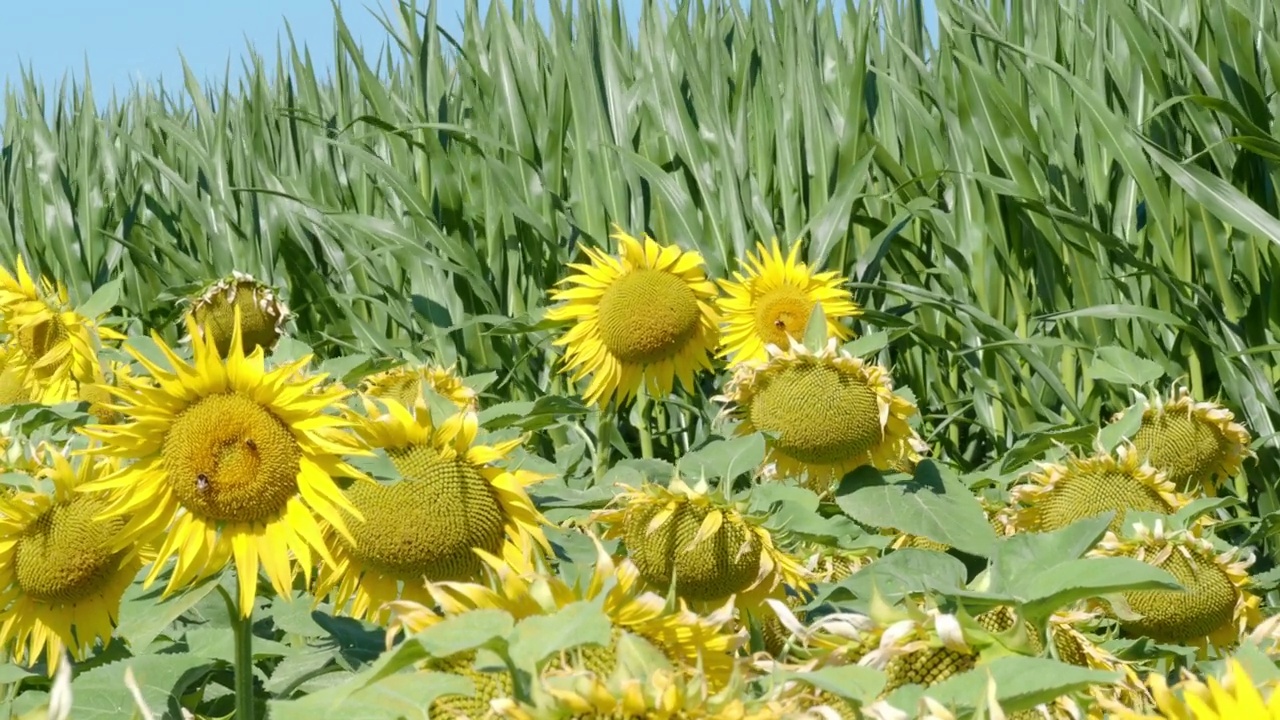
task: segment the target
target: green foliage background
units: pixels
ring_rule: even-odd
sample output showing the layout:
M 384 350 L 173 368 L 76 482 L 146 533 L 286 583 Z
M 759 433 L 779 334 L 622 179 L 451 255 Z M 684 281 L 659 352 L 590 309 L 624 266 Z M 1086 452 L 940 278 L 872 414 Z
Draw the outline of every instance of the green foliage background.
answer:
M 553 4 L 551 25 L 541 28 L 524 2 L 467 5 L 461 38 L 437 30 L 437 7 L 404 5 L 385 19 L 389 42 L 377 52 L 360 52 L 339 16 L 334 75 L 325 79 L 307 50 L 291 42 L 269 56 L 249 51 L 243 80 L 202 87 L 191 73 L 180 93 L 145 88 L 100 107 L 90 82 L 47 94 L 32 76 L 7 94 L 0 163 L 0 256 L 9 263 L 20 252 L 83 300 L 111 279 L 121 279 L 118 311 L 172 335 L 177 309 L 172 301 L 215 275 L 241 269 L 281 286 L 297 315 L 297 336 L 322 354 L 431 355 L 471 373 L 497 372 L 490 393 L 528 401 L 558 384 L 540 317 L 548 288 L 583 243 L 605 243 L 611 223 L 704 251 L 711 272 L 723 275 L 757 239 L 806 240 L 809 261 L 847 272 L 868 311 L 858 330 L 886 334 L 882 358 L 919 400 L 934 452 L 966 469 L 983 469 L 1047 432 L 1098 422 L 1128 403 L 1124 387 L 1134 380 L 1186 378 L 1197 396 L 1221 397 L 1259 438 L 1248 489 L 1261 517 L 1280 509 L 1276 496 L 1280 294 L 1273 281 L 1280 261 L 1277 6 L 1265 0 L 1088 0 L 1079 3 L 939 1 L 940 37 L 927 37 L 916 1 L 868 0 L 859 4 L 682 2 L 672 10 L 648 1 L 636 35 L 628 31 L 616 3 Z M 682 446 L 706 431 L 695 418 Z

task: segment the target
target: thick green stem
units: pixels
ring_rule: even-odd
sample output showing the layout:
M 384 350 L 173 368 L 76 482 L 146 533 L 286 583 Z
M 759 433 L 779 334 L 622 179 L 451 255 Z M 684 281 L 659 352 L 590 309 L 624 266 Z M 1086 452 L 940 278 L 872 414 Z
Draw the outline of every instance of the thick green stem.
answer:
M 616 419 L 616 405 L 611 401 L 607 406 L 600 411 L 597 436 L 594 475 L 595 482 L 599 485 L 608 469 L 612 444 L 612 437 Z
M 636 414 L 638 421 L 638 430 L 641 448 L 641 454 L 642 458 L 648 459 L 653 457 L 653 443 L 650 426 L 650 411 L 651 405 L 645 385 L 642 383 L 637 394 L 636 405 Z
M 252 611 L 248 616 L 242 616 L 236 600 L 220 585 L 217 589 L 223 594 L 234 635 L 235 653 L 234 664 L 235 716 L 236 720 L 256 720 L 253 651 Z

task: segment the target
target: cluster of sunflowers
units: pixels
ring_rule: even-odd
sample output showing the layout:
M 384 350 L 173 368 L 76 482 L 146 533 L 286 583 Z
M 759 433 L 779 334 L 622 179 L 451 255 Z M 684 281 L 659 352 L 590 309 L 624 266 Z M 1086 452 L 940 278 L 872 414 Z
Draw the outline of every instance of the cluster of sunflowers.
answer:
M 949 552 L 941 542 L 900 532 L 882 547 L 847 549 L 794 536 L 748 506 L 751 489 L 664 476 L 618 490 L 605 507 L 557 524 L 532 499 L 547 475 L 521 468 L 515 456 L 527 438 L 486 439 L 478 393 L 448 367 L 407 363 L 363 377 L 355 389 L 312 370 L 310 357 L 269 365 L 266 356 L 284 333 L 290 312 L 269 287 L 237 272 L 193 297 L 183 317 L 189 353 L 154 334 L 151 355 L 102 322 L 69 309 L 65 288 L 32 278 L 20 260 L 14 274 L 0 274 L 4 340 L 0 389 L 7 404 L 83 402 L 93 420 L 62 445 L 5 439 L 5 467 L 33 480 L 0 501 L 0 641 L 19 663 L 45 662 L 49 672 L 111 641 L 122 596 L 140 575 L 144 588 L 162 580 L 167 597 L 232 566 L 238 582 L 237 612 L 249 618 L 267 597 L 290 598 L 301 588 L 319 606 L 386 628 L 388 647 L 466 613 L 498 609 L 518 620 L 555 613 L 579 601 L 598 603 L 613 625 L 609 643 L 575 647 L 546 660 L 530 687 L 517 683 L 507 660 L 481 648 L 430 657 L 412 671 L 465 677 L 473 692 L 440 695 L 428 708 L 431 717 L 911 718 L 886 699 L 904 686 L 930 687 L 1010 655 L 1038 656 L 1115 674 L 1115 682 L 1040 702 L 1010 717 L 1280 717 L 1280 697 L 1233 663 L 1221 679 L 1187 673 L 1170 688 L 1164 671 L 1139 679 L 1137 664 L 1106 648 L 1108 635 L 1192 647 L 1204 657 L 1275 638 L 1248 586 L 1250 559 L 1217 538 L 1218 519 L 1199 509 L 1251 454 L 1249 434 L 1226 409 L 1179 392 L 1135 403 L 1136 431 L 1118 448 L 1046 463 L 981 501 L 997 536 L 1055 532 L 1102 513 L 1113 513 L 1107 532 L 1087 553 L 1094 557 L 1128 557 L 1165 570 L 1184 587 L 1084 598 L 1037 625 L 1009 604 L 971 613 L 911 592 L 892 601 L 875 594 L 864 611 L 833 610 L 820 591 L 853 578 L 883 555 L 906 548 Z M 930 450 L 911 424 L 916 404 L 894 389 L 889 370 L 841 349 L 860 310 L 836 272 L 814 272 L 791 250 L 761 245 L 732 280 L 708 280 L 700 254 L 619 233 L 617 256 L 593 248 L 553 295 L 547 319 L 566 323 L 563 369 L 601 411 L 699 390 L 694 376 L 725 360 L 720 419 L 739 436 L 763 434 L 766 453 L 751 482 L 795 484 L 821 501 L 831 500 L 848 472 L 867 466 L 887 474 L 915 472 Z M 884 681 L 870 703 L 811 678 L 825 669 L 852 666 L 874 669 Z M 594 569 L 575 582 L 566 579 L 553 533 L 580 533 L 594 548 Z M 954 712 L 924 693 L 916 716 L 950 718 Z M 1142 512 L 1162 517 L 1152 524 L 1125 520 Z M 809 347 L 815 325 L 827 340 Z M 110 359 L 123 348 L 133 362 Z

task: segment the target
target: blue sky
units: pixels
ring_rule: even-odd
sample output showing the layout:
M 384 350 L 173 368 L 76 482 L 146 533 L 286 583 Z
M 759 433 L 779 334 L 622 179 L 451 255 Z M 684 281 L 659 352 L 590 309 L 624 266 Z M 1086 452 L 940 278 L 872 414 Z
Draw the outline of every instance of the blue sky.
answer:
M 162 77 L 167 87 L 182 85 L 180 51 L 200 79 L 221 78 L 229 61 L 235 77 L 247 42 L 270 57 L 288 19 L 296 38 L 311 49 L 313 58 L 325 64 L 332 55 L 332 6 L 329 0 L 119 0 L 107 4 L 98 0 L 38 0 L 8 3 L 0 27 L 0 83 L 20 83 L 20 70 L 29 66 L 46 87 L 56 83 L 69 73 L 83 81 L 86 65 L 99 101 L 105 100 L 113 89 L 124 94 L 134 82 L 154 83 Z M 386 34 L 369 8 L 391 7 L 394 0 L 340 0 L 338 4 L 356 39 L 370 49 L 381 46 Z M 447 27 L 455 27 L 463 5 L 461 0 L 440 0 L 439 21 Z M 629 19 L 638 13 L 639 0 L 622 0 Z M 933 1 L 925 3 L 931 11 Z

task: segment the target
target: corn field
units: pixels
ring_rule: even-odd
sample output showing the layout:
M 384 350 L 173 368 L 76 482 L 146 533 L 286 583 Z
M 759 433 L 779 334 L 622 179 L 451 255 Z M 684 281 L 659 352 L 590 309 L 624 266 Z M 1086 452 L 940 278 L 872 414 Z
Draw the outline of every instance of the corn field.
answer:
M 130 342 L 100 350 L 104 363 L 183 344 L 185 300 L 233 271 L 252 275 L 288 301 L 290 329 L 268 353 L 268 366 L 301 360 L 348 385 L 401 361 L 449 367 L 477 391 L 481 430 L 520 439 L 521 466 L 551 478 L 528 488 L 567 583 L 605 562 L 577 525 L 610 503 L 623 476 L 661 483 L 692 465 L 720 485 L 752 486 L 752 508 L 809 543 L 875 550 L 875 561 L 790 606 L 812 634 L 825 611 L 869 613 L 871 567 L 894 604 L 916 592 L 981 613 L 1004 603 L 1052 640 L 1053 616 L 1075 602 L 1137 590 L 1101 573 L 1074 595 L 1017 596 L 997 569 L 1086 560 L 1108 525 L 1075 524 L 1079 552 L 1048 545 L 1007 557 L 990 548 L 975 498 L 1002 493 L 1042 461 L 1116 447 L 1117 414 L 1174 385 L 1228 410 L 1251 434 L 1244 468 L 1199 505 L 1224 547 L 1255 548 L 1251 587 L 1264 617 L 1280 604 L 1279 542 L 1280 494 L 1280 7 L 1266 0 L 937 1 L 937 35 L 928 32 L 920 0 L 644 3 L 636 27 L 614 2 L 552 3 L 544 24 L 526 1 L 468 3 L 454 34 L 436 3 L 400 3 L 382 17 L 386 42 L 362 50 L 337 13 L 334 57 L 321 60 L 291 38 L 276 48 L 247 48 L 237 79 L 203 85 L 189 68 L 183 88 L 141 87 L 107 101 L 90 79 L 49 88 L 35 75 L 10 80 L 0 132 L 0 264 L 61 282 L 82 316 L 102 316 Z M 759 242 L 803 243 L 800 258 L 815 270 L 836 271 L 859 309 L 848 351 L 891 372 L 895 391 L 919 408 L 914 423 L 937 481 L 851 473 L 834 493 L 771 490 L 750 472 L 764 457 L 721 427 L 725 372 L 699 372 L 694 388 L 598 409 L 562 369 L 564 324 L 547 317 L 550 290 L 618 230 L 701 254 L 708 278 L 730 278 Z M 609 642 L 608 619 L 587 601 L 534 618 L 458 620 L 445 603 L 444 623 L 408 628 L 403 644 L 383 649 L 386 620 L 369 622 L 277 592 L 260 595 L 254 623 L 234 616 L 213 591 L 225 582 L 231 606 L 241 565 L 166 598 L 136 582 L 125 594 L 113 643 L 76 659 L 74 681 L 20 660 L 0 669 L 10 717 L 57 717 L 59 688 L 74 690 L 73 717 L 410 717 L 438 717 L 449 682 L 418 677 L 443 650 L 495 649 L 510 670 L 573 647 L 555 626 L 572 622 Z M 932 697 L 956 717 L 996 717 L 987 698 L 1009 711 L 1063 712 L 1066 696 L 1095 718 L 1112 711 L 1089 703 L 1106 667 L 1053 676 L 1058 669 L 1004 665 L 991 692 L 976 670 L 886 697 L 907 714 Z M 854 717 L 887 717 L 879 669 L 807 651 L 811 654 L 768 653 Z M 1098 642 L 1138 673 L 1224 677 L 1225 657 L 1152 636 Z M 942 520 L 878 528 L 849 498 L 884 491 L 889 515 L 910 502 L 891 489 L 913 481 L 937 489 L 936 510 L 959 513 L 966 536 Z M 64 441 L 94 414 L 72 409 L 72 405 L 12 405 L 9 434 Z M 1247 644 L 1236 656 L 1259 688 L 1280 682 L 1280 650 Z M 516 679 L 512 717 L 559 717 Z M 756 616 L 741 623 L 744 657 L 768 649 Z M 732 685 L 736 694 L 798 711 L 790 699 Z M 650 707 L 648 717 L 793 717 L 782 713 L 663 715 Z M 942 544 L 889 548 L 887 531 Z M 1116 702 L 1142 708 L 1140 681 Z M 1136 576 L 1149 589 L 1175 586 Z

